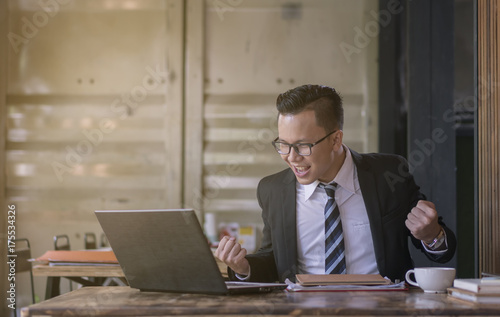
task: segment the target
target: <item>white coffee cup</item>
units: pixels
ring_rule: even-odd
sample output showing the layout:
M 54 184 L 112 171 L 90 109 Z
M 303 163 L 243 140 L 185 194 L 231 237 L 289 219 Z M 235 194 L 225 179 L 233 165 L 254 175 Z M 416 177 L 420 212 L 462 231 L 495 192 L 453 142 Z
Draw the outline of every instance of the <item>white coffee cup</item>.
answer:
M 446 293 L 447 288 L 451 287 L 455 278 L 456 271 L 454 268 L 432 267 L 422 267 L 418 268 L 412 269 L 407 272 L 405 277 L 407 282 L 413 286 L 417 286 L 424 290 L 424 292 L 429 293 Z M 413 273 L 416 281 L 413 281 L 409 276 Z

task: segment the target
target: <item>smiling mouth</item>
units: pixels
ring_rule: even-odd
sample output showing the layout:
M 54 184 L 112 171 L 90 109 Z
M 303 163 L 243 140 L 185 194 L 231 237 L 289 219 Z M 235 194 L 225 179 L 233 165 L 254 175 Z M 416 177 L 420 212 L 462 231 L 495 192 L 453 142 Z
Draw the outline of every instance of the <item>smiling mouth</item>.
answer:
M 294 170 L 296 175 L 301 176 L 305 174 L 309 171 L 310 167 L 310 166 L 305 167 L 293 166 Z

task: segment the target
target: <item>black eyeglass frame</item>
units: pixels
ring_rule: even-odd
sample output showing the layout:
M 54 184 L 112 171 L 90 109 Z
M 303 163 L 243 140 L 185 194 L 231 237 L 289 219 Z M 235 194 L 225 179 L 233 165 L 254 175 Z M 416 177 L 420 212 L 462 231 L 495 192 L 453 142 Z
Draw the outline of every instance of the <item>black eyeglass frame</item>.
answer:
M 289 155 L 292 147 L 298 155 L 305 156 L 310 156 L 312 153 L 312 147 L 318 144 L 327 138 L 334 133 L 338 131 L 339 130 L 334 130 L 326 135 L 326 136 L 317 141 L 313 143 L 297 143 L 291 144 L 284 142 L 280 142 L 278 141 L 279 137 L 278 137 L 274 140 L 271 142 L 273 146 L 280 155 Z M 298 145 L 303 146 L 308 146 L 309 148 L 309 154 L 302 154 L 299 152 Z M 278 149 L 277 144 L 287 145 L 288 147 L 288 152 L 282 152 Z

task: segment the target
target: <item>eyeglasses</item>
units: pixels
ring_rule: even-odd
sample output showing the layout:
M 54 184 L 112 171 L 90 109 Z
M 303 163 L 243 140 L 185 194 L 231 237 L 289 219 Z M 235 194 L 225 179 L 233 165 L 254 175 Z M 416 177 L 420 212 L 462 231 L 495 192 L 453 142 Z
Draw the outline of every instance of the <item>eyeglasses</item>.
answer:
M 307 156 L 311 155 L 312 147 L 318 144 L 334 133 L 339 130 L 334 130 L 319 140 L 313 143 L 299 143 L 291 144 L 283 142 L 278 141 L 279 137 L 277 137 L 273 142 L 272 140 L 272 144 L 278 153 L 282 155 L 288 155 L 293 147 L 297 154 L 303 156 Z

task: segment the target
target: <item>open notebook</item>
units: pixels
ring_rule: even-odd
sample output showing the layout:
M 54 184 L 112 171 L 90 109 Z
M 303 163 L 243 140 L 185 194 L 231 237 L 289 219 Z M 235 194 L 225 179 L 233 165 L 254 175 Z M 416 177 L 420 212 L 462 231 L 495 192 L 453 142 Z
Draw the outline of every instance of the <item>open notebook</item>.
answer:
M 95 213 L 121 267 L 130 286 L 145 291 L 163 291 L 189 293 L 222 294 L 257 292 L 266 292 L 276 289 L 285 289 L 287 284 L 266 283 L 225 282 L 218 267 L 214 257 L 194 211 L 190 209 L 166 209 L 164 210 L 97 210 Z

